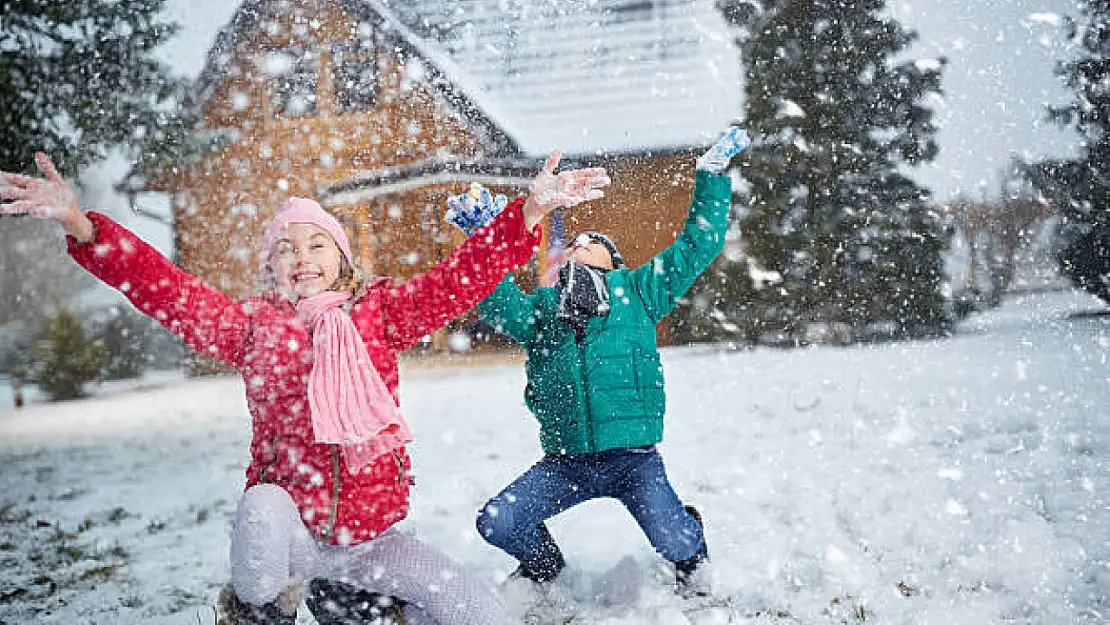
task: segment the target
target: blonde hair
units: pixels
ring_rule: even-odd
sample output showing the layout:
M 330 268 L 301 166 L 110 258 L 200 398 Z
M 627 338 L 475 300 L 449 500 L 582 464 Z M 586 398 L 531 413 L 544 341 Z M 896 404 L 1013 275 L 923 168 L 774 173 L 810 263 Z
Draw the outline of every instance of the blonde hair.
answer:
M 360 270 L 352 265 L 342 254 L 340 254 L 341 264 L 338 277 L 329 289 L 333 291 L 347 291 L 354 295 L 361 289 L 365 281 L 363 276 Z

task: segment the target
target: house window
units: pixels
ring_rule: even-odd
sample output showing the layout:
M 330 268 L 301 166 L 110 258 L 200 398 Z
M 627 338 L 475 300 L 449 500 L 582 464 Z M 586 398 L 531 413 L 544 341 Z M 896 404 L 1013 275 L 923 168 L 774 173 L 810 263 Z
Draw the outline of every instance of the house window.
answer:
M 604 10 L 610 24 L 616 24 L 649 20 L 656 3 L 652 0 L 617 0 L 603 4 Z
M 289 48 L 269 52 L 264 59 L 265 70 L 270 80 L 270 90 L 271 108 L 275 117 L 292 118 L 313 115 L 317 109 L 317 80 L 319 68 L 319 57 L 316 52 L 299 48 Z
M 333 48 L 332 72 L 336 99 L 335 108 L 337 114 L 353 113 L 371 110 L 378 105 L 379 85 L 377 59 L 373 48 L 356 46 L 337 46 Z

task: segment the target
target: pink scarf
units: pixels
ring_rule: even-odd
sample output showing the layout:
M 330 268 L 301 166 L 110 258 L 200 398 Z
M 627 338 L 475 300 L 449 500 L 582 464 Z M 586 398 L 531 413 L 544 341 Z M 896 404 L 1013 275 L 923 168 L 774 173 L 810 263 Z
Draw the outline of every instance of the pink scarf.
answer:
M 316 442 L 342 445 L 342 452 L 350 473 L 356 473 L 376 458 L 411 441 L 411 435 L 390 393 L 370 359 L 367 350 L 350 317 L 340 306 L 351 298 L 350 292 L 327 291 L 298 301 L 296 307 L 297 313 L 313 329 L 313 364 L 308 383 L 308 395 L 314 433 Z

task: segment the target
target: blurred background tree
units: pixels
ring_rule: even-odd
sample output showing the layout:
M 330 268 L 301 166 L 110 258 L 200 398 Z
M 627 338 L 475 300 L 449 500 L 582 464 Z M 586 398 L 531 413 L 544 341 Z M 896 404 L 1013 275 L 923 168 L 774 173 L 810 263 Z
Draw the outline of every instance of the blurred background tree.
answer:
M 1063 272 L 1079 287 L 1110 303 L 1110 87 L 1110 3 L 1105 0 L 1080 0 L 1078 18 L 1068 17 L 1065 35 L 1075 50 L 1074 56 L 1058 63 L 1056 73 L 1075 97 L 1069 104 L 1049 108 L 1048 117 L 1062 127 L 1074 130 L 1080 137 L 1079 155 L 1072 159 L 1049 159 L 1028 165 L 1024 173 L 1046 200 L 1054 204 L 1062 214 L 1059 234 L 1062 240 L 1059 259 Z
M 0 125 L 6 130 L 0 137 L 0 170 L 30 172 L 34 151 L 50 153 L 64 175 L 75 176 L 90 163 L 104 159 L 112 148 L 122 147 L 138 160 L 154 158 L 154 153 L 177 152 L 187 143 L 198 116 L 186 105 L 189 82 L 171 75 L 169 68 L 154 57 L 153 50 L 173 36 L 179 26 L 159 19 L 165 0 L 72 0 L 65 2 L 9 2 L 4 4 L 3 27 L 0 31 Z
M 53 400 L 73 399 L 84 396 L 84 388 L 86 383 L 97 379 L 100 375 L 103 356 L 103 351 L 97 342 L 87 336 L 78 318 L 66 308 L 60 307 L 47 325 L 45 334 L 32 348 L 33 362 L 29 371 L 28 380 L 35 384 Z

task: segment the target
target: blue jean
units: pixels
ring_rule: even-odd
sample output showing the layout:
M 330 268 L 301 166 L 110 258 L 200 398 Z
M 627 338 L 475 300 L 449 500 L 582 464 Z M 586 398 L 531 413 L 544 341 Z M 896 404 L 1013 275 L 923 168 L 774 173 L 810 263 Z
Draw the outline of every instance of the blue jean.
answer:
M 484 505 L 477 518 L 478 531 L 486 541 L 518 559 L 525 568 L 543 578 L 552 578 L 562 568 L 563 558 L 543 521 L 579 504 L 597 498 L 610 497 L 619 500 L 632 515 L 654 548 L 663 558 L 675 562 L 691 558 L 704 543 L 702 527 L 685 509 L 667 478 L 662 458 L 654 447 L 641 447 L 570 456 L 547 455 Z

